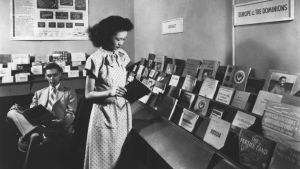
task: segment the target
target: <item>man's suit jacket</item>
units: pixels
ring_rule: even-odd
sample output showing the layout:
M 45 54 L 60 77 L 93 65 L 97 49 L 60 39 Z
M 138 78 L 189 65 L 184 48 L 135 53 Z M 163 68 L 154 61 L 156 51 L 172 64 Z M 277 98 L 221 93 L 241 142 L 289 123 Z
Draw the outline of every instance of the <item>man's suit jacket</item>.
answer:
M 69 112 L 75 113 L 77 105 L 77 99 L 75 91 L 60 84 L 60 85 L 57 90 L 57 96 L 56 101 L 53 106 L 52 112 L 58 119 L 62 119 L 64 120 L 65 115 Z M 46 87 L 37 91 L 36 91 L 33 97 L 30 107 L 31 108 L 35 106 L 40 105 L 44 106 L 46 109 L 49 97 L 50 87 Z

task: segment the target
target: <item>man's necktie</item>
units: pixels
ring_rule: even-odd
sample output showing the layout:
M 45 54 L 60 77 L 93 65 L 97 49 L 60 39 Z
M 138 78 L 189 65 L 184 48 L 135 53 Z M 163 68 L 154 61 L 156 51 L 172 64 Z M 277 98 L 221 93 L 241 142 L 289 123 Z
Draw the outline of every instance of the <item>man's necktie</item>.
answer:
M 53 106 L 56 100 L 56 88 L 52 87 L 49 94 L 49 98 L 48 102 L 47 109 L 51 112 L 53 108 Z

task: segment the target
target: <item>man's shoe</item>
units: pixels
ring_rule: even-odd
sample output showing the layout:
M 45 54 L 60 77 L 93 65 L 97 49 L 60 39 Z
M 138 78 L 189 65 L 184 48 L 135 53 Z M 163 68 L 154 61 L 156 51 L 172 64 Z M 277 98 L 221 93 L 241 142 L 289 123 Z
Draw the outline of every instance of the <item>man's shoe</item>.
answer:
M 44 132 L 40 138 L 41 139 L 40 142 L 40 146 L 42 146 L 48 143 L 49 141 L 45 135 Z
M 20 152 L 26 152 L 27 151 L 29 146 L 29 142 L 27 140 L 26 142 L 23 136 L 20 136 L 18 140 L 17 147 Z
M 30 138 L 33 133 L 37 133 L 41 136 L 42 136 L 45 130 L 45 126 L 41 125 L 40 125 L 36 127 L 30 131 L 26 134 L 24 136 L 24 140 L 29 142 Z
M 31 135 L 35 133 L 37 133 L 39 138 L 40 145 L 43 145 L 47 139 L 44 134 L 44 132 L 45 126 L 38 126 L 36 127 L 25 135 L 20 137 L 19 138 L 18 142 L 18 146 L 17 146 L 19 151 L 24 152 L 26 152 L 28 149 Z

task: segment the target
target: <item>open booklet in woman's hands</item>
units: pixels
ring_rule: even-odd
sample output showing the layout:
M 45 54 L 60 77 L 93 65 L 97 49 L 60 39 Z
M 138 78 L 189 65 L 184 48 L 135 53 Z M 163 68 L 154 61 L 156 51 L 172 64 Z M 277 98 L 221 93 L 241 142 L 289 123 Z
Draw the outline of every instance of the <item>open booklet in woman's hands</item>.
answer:
M 136 79 L 135 78 L 132 82 L 128 83 L 125 87 L 127 90 L 125 97 L 130 103 L 132 103 L 134 102 L 145 95 L 146 95 L 152 91 L 145 85 L 140 81 Z

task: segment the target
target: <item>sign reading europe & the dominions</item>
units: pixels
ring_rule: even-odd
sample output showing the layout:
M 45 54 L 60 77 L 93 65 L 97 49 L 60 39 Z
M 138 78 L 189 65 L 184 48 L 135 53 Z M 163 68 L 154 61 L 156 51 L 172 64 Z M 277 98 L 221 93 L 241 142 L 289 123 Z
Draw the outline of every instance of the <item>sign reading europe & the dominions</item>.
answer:
M 234 24 L 235 26 L 260 23 L 273 22 L 291 20 L 295 19 L 294 18 L 294 0 L 261 0 L 257 1 L 252 1 L 247 3 L 243 3 L 235 4 L 234 7 Z

